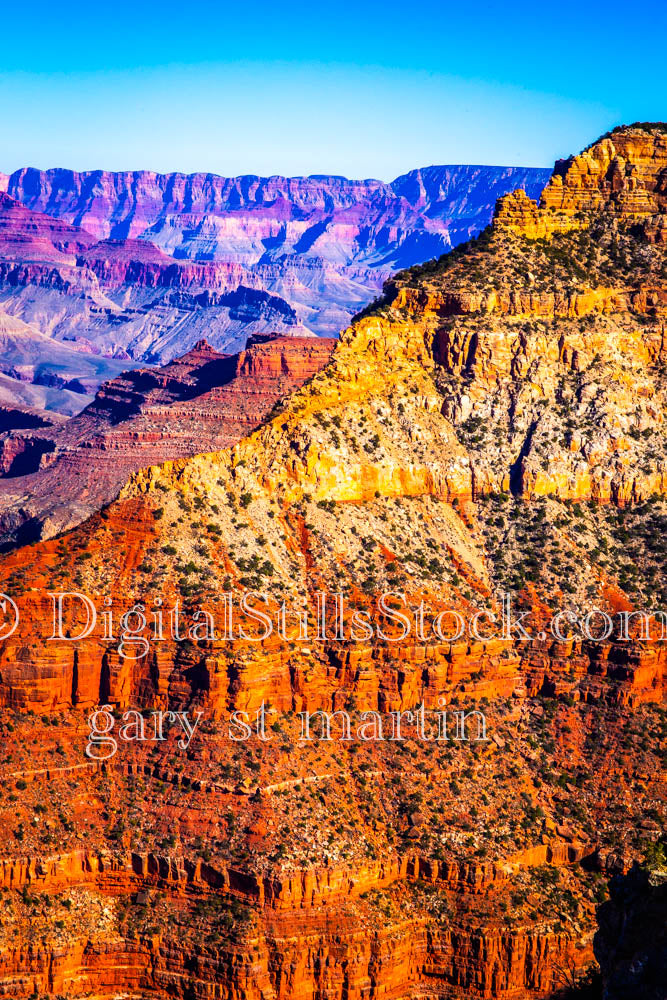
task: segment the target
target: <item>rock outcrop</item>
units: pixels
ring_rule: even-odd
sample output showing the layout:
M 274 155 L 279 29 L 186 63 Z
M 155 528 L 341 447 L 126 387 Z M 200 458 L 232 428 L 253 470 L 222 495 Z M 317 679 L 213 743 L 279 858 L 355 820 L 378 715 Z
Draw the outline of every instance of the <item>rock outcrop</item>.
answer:
M 648 241 L 666 241 L 664 218 L 667 213 L 667 134 L 661 126 L 640 128 L 618 128 L 577 155 L 558 162 L 551 178 L 539 198 L 539 208 L 520 190 L 500 198 L 496 213 L 496 223 L 518 234 L 533 238 L 548 237 L 556 233 L 588 228 L 592 214 L 609 211 L 623 224 L 638 223 Z
M 151 992 L 185 997 L 434 997 L 510 1000 L 551 996 L 592 963 L 596 912 L 610 874 L 627 872 L 660 831 L 665 651 L 655 632 L 660 617 L 632 613 L 665 605 L 665 245 L 654 235 L 662 230 L 660 128 L 636 128 L 606 137 L 582 161 L 609 162 L 603 173 L 570 165 L 561 183 L 579 190 L 581 175 L 592 176 L 574 228 L 559 224 L 569 198 L 511 213 L 503 202 L 489 231 L 443 258 L 394 276 L 381 300 L 352 323 L 320 368 L 316 340 L 297 377 L 319 369 L 232 446 L 151 465 L 132 474 L 115 500 L 72 530 L 0 557 L 0 589 L 17 603 L 21 625 L 0 644 L 3 866 L 1 983 L 9 995 Z M 235 360 L 209 357 L 205 346 L 161 372 L 138 372 L 108 385 L 84 418 L 149 420 L 176 412 L 203 422 L 225 409 L 249 430 L 246 394 L 226 400 L 222 368 L 258 386 L 263 400 L 293 362 L 293 341 L 252 346 Z M 97 612 L 70 598 L 62 638 L 51 640 L 54 592 L 87 594 Z M 332 739 L 303 727 L 319 710 L 334 713 Z M 627 212 L 614 164 L 622 154 L 636 212 Z M 87 718 L 97 705 L 108 705 L 105 727 Z M 182 712 L 202 726 L 186 741 Z M 119 422 L 104 431 L 113 448 Z
M 278 401 L 305 382 L 327 363 L 336 341 L 325 338 L 293 338 L 267 335 L 250 337 L 246 349 L 236 355 L 220 354 L 202 340 L 191 351 L 161 368 L 131 370 L 102 385 L 92 403 L 77 416 L 51 426 L 43 419 L 29 436 L 23 428 L 36 425 L 18 417 L 6 420 L 15 426 L 0 432 L 0 546 L 6 547 L 53 535 L 75 525 L 113 499 L 130 474 L 146 466 L 226 447 L 255 429 Z

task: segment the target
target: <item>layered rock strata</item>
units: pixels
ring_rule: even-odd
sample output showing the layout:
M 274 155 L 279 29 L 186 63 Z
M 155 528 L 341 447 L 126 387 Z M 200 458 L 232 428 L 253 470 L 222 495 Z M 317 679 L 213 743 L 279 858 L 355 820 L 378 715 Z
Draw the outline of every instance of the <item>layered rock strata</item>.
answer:
M 230 311 L 224 332 L 229 342 L 213 341 L 217 348 L 239 347 L 244 326 L 254 319 L 254 332 L 298 324 L 319 335 L 336 335 L 358 309 L 366 305 L 392 271 L 429 258 L 470 237 L 489 221 L 497 197 L 520 186 L 535 196 L 549 177 L 546 170 L 505 167 L 445 166 L 412 171 L 389 184 L 373 180 L 357 181 L 339 177 L 251 177 L 225 178 L 210 174 L 162 175 L 140 170 L 128 173 L 19 170 L 8 179 L 9 194 L 28 208 L 90 231 L 98 242 L 80 256 L 79 265 L 109 288 L 109 280 L 152 287 L 219 287 L 236 276 L 236 283 L 269 294 L 274 317 L 267 316 L 268 302 L 250 301 L 240 315 Z M 148 339 L 132 349 L 132 357 L 148 360 L 149 350 L 162 362 L 183 351 L 207 332 L 188 331 L 187 313 L 182 313 L 176 341 Z M 159 264 L 153 244 L 173 261 L 168 269 Z M 133 315 L 126 310 L 121 319 L 129 330 Z M 118 326 L 103 333 L 107 341 L 120 332 Z M 222 325 L 223 315 L 209 317 Z M 281 315 L 277 302 L 288 304 Z M 150 261 L 141 247 L 150 249 Z
M 53 534 L 79 522 L 114 498 L 130 473 L 148 465 L 227 446 L 254 429 L 278 401 L 324 367 L 336 343 L 329 338 L 250 337 L 247 349 L 236 355 L 221 355 L 203 340 L 182 357 L 161 368 L 131 370 L 102 386 L 89 407 L 68 421 L 26 434 L 23 429 L 0 432 L 0 528 L 4 547 Z
M 0 701 L 3 717 L 6 828 L 4 981 L 7 993 L 144 991 L 188 996 L 505 998 L 550 997 L 591 963 L 595 913 L 610 874 L 627 871 L 659 834 L 664 798 L 659 751 L 664 725 L 664 650 L 653 631 L 646 641 L 632 611 L 660 608 L 664 593 L 665 461 L 664 433 L 665 289 L 662 188 L 664 129 L 650 126 L 613 132 L 557 173 L 563 189 L 556 205 L 501 204 L 489 232 L 440 260 L 396 275 L 379 301 L 346 330 L 324 367 L 234 446 L 134 472 L 115 501 L 65 535 L 18 550 L 0 559 L 0 590 L 15 597 L 23 624 L 0 648 Z M 47 642 L 51 591 L 82 591 L 115 614 L 141 604 L 148 618 L 178 602 L 190 627 L 199 608 L 215 611 L 218 634 L 165 637 L 136 658 L 97 631 L 81 642 Z M 141 711 L 150 729 L 159 710 L 202 712 L 201 732 L 185 746 L 172 727 L 163 740 L 127 743 L 105 764 L 86 758 L 87 714 L 98 703 Z M 247 632 L 221 635 L 227 595 L 237 604 L 252 591 L 279 622 L 282 601 L 291 612 L 286 633 L 261 636 L 262 619 L 242 620 Z M 436 739 L 419 712 L 482 709 L 488 738 Z M 361 616 L 382 624 L 383 632 L 316 635 L 320 594 Z M 347 711 L 357 738 L 305 739 L 299 712 Z M 411 712 L 402 739 L 359 739 L 358 725 L 400 710 Z M 264 707 L 267 738 L 235 740 L 229 729 L 234 710 L 253 722 Z M 498 634 L 505 590 L 531 634 Z M 464 632 L 438 636 L 430 622 L 446 609 L 462 614 Z M 609 635 L 586 635 L 588 607 L 610 618 Z M 301 606 L 316 627 L 302 642 L 295 635 Z M 66 618 L 73 635 L 85 622 L 80 603 Z M 409 633 L 387 611 L 408 612 Z M 560 610 L 565 631 L 554 635 L 551 617 Z M 383 613 L 375 599 L 382 591 L 394 595 Z M 241 366 L 265 369 L 251 352 Z

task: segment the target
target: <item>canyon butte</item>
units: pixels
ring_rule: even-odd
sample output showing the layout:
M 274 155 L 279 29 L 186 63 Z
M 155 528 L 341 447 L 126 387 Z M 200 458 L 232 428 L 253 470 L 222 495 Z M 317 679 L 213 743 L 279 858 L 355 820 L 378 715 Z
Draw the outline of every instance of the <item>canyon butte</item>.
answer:
M 659 936 L 640 932 L 664 915 L 664 644 L 643 638 L 637 610 L 664 611 L 666 501 L 667 125 L 620 127 L 556 167 L 537 203 L 520 190 L 500 198 L 490 227 L 440 258 L 397 273 L 287 396 L 271 381 L 272 411 L 241 425 L 234 444 L 133 470 L 116 496 L 70 530 L 0 556 L 0 587 L 21 610 L 21 627 L 0 645 L 1 777 L 0 989 L 6 997 L 147 995 L 192 998 L 522 998 L 571 994 L 599 961 L 607 996 L 659 997 Z M 303 642 L 280 635 L 164 639 L 132 659 L 99 632 L 77 642 L 50 641 L 51 592 L 85 592 L 102 608 L 166 607 L 225 609 L 224 595 L 262 594 L 271 613 L 304 605 L 315 617 L 318 594 L 343 595 L 349 609 L 371 612 L 377 593 L 393 591 L 396 606 L 478 615 L 478 635 L 396 634 L 397 621 L 385 620 L 384 635 L 350 642 L 328 635 Z M 482 710 L 487 739 L 423 739 L 416 715 L 398 740 L 300 739 L 300 712 L 345 710 L 357 725 L 362 713 L 414 710 Z M 172 727 L 163 740 L 125 743 L 106 761 L 86 757 L 89 713 L 99 704 L 142 710 L 150 727 L 158 710 L 202 712 L 199 731 L 184 749 Z M 164 371 L 138 409 L 185 407 L 202 360 L 186 356 L 181 374 Z M 491 626 L 503 592 L 513 593 L 515 615 L 529 614 L 531 637 L 499 638 Z M 230 740 L 227 721 L 234 710 L 254 715 L 265 706 L 267 739 Z M 127 375 L 98 396 L 98 412 L 141 387 L 144 375 Z M 85 608 L 72 601 L 70 636 L 84 626 Z M 234 372 L 215 383 L 233 386 L 244 363 L 215 358 Z M 587 638 L 571 615 L 595 607 Z M 545 627 L 556 611 L 567 612 L 559 637 Z M 625 921 L 635 935 L 621 943 L 615 930 Z M 614 627 L 601 639 L 601 611 Z
M 198 342 L 189 352 L 164 366 L 131 370 L 102 385 L 90 406 L 68 420 L 56 420 L 50 415 L 20 407 L 0 407 L 0 548 L 8 548 L 53 535 L 78 523 L 116 497 L 130 473 L 165 460 L 220 449 L 233 443 L 258 426 L 278 401 L 326 364 L 336 342 L 331 338 L 255 335 L 248 338 L 247 348 L 233 356 L 217 352 L 205 341 Z

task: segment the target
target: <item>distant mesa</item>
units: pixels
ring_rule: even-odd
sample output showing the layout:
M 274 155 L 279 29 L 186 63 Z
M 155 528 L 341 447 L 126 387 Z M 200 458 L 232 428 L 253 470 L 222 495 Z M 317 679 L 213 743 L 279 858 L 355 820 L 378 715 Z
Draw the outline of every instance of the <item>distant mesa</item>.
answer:
M 490 220 L 497 197 L 520 186 L 535 197 L 549 177 L 547 170 L 512 167 L 444 166 L 414 170 L 388 184 L 375 180 L 357 181 L 335 176 L 225 178 L 209 174 L 163 175 L 142 171 L 120 173 L 22 169 L 7 176 L 0 202 L 0 308 L 53 340 L 109 358 L 162 365 L 205 336 L 219 351 L 239 351 L 251 334 L 278 331 L 288 335 L 337 335 L 381 290 L 383 282 L 396 270 L 437 256 L 482 229 Z M 97 374 L 97 385 L 117 372 L 108 367 Z M 72 402 L 63 396 L 62 406 L 68 409 Z M 48 405 L 59 405 L 53 394 Z M 68 377 L 81 378 L 74 369 Z

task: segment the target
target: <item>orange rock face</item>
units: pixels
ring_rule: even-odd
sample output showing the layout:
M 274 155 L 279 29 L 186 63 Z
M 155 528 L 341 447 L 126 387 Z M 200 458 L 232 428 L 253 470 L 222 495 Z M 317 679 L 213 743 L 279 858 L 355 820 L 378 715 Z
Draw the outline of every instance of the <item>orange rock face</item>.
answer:
M 7 553 L 0 562 L 0 588 L 20 607 L 20 627 L 0 645 L 4 854 L 1 982 L 9 995 L 144 992 L 248 998 L 415 996 L 502 998 L 548 997 L 591 962 L 596 905 L 604 899 L 606 878 L 642 857 L 659 833 L 664 795 L 659 761 L 665 655 L 657 628 L 664 591 L 665 467 L 664 426 L 664 248 L 660 240 L 663 139 L 659 129 L 633 129 L 604 140 L 554 175 L 577 195 L 502 203 L 489 233 L 438 262 L 395 276 L 382 301 L 345 331 L 334 350 L 256 344 L 232 363 L 239 388 L 251 384 L 262 400 L 285 375 L 301 383 L 258 427 L 229 447 L 151 464 L 132 473 L 115 500 L 65 534 Z M 166 404 L 172 380 L 192 377 L 165 369 L 144 386 L 145 372 L 108 387 L 96 407 L 123 406 L 141 388 L 140 420 L 177 412 L 202 423 L 224 408 L 248 432 L 248 398 L 222 383 Z M 68 638 L 50 640 L 53 592 L 88 594 L 99 617 L 87 638 L 72 641 L 88 617 L 80 600 L 67 610 Z M 92 761 L 89 713 L 97 705 L 110 705 L 116 752 Z M 149 637 L 143 656 L 128 653 L 120 615 L 131 607 L 146 615 L 146 631 L 165 625 L 165 638 Z M 336 711 L 334 739 L 308 738 L 302 715 Z M 400 736 L 365 740 L 359 726 L 394 726 L 398 712 L 405 727 Z M 122 713 L 135 711 L 146 740 L 121 739 Z M 196 737 L 184 742 L 179 713 L 202 714 Z M 270 634 L 241 608 L 244 599 L 277 623 Z M 318 634 L 322 596 L 341 616 Z M 176 635 L 165 624 L 177 602 L 184 618 Z M 452 714 L 444 737 L 432 720 L 444 707 Z M 201 610 L 211 610 L 216 631 L 202 630 Z M 173 713 L 166 733 L 156 736 L 162 711 Z M 113 616 L 113 638 L 104 635 L 104 609 Z M 515 624 L 505 634 L 507 592 Z M 239 719 L 249 725 L 250 737 L 237 740 Z M 309 634 L 297 634 L 303 610 Z
M 25 437 L 25 432 L 12 430 L 0 436 L 0 466 L 6 477 L 0 480 L 0 519 L 5 545 L 47 536 L 77 523 L 115 497 L 131 472 L 167 459 L 178 458 L 227 446 L 256 427 L 279 400 L 318 371 L 327 362 L 336 341 L 326 338 L 257 337 L 239 355 L 223 355 L 202 341 L 182 357 L 159 369 L 135 369 L 103 385 L 91 405 L 67 422 Z
M 610 135 L 594 143 L 580 154 L 558 162 L 552 177 L 542 193 L 538 206 L 521 191 L 514 192 L 499 199 L 496 212 L 496 224 L 532 239 L 545 237 L 572 229 L 585 228 L 591 214 L 611 210 L 616 218 L 625 222 L 638 222 L 650 238 L 660 232 L 660 240 L 664 239 L 664 216 L 667 209 L 667 191 L 665 184 L 667 165 L 667 135 L 658 129 L 640 130 L 632 127 L 615 129 Z

